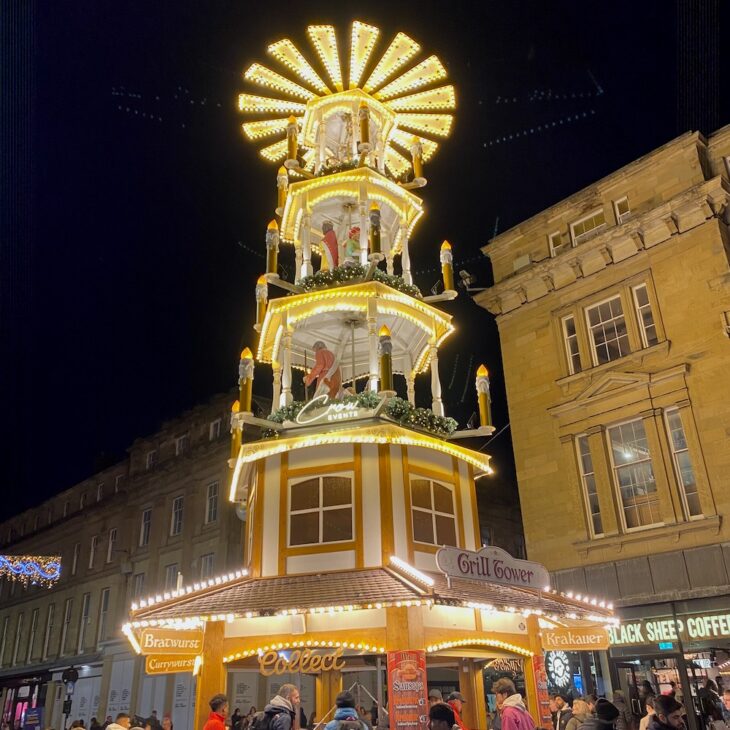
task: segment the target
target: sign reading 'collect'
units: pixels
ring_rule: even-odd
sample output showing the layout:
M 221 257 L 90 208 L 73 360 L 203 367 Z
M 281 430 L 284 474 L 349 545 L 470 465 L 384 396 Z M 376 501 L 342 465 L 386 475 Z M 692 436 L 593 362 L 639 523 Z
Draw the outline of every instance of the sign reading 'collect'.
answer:
M 288 657 L 275 650 L 268 650 L 259 656 L 259 663 L 260 673 L 265 676 L 278 675 L 292 673 L 317 673 L 321 671 L 341 670 L 345 664 L 342 658 L 343 650 L 339 648 L 335 651 L 324 655 L 309 649 L 301 650 L 297 649 L 293 650 Z
M 144 628 L 141 633 L 139 642 L 142 655 L 159 654 L 193 655 L 202 654 L 203 648 L 203 630 L 180 630 L 157 628 Z
M 443 547 L 436 554 L 437 565 L 442 572 L 449 577 L 460 578 L 542 590 L 549 584 L 549 576 L 545 567 L 537 563 L 514 558 L 505 551 L 497 547 L 487 546 L 477 552 L 451 547 Z

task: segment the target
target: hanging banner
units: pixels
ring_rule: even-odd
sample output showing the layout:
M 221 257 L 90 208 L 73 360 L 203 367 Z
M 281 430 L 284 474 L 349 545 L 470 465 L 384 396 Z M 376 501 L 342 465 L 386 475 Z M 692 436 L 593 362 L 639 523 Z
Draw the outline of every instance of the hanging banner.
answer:
M 487 546 L 477 552 L 451 547 L 441 547 L 436 554 L 437 567 L 448 577 L 459 578 L 489 583 L 497 583 L 512 586 L 544 590 L 549 584 L 549 576 L 545 567 L 540 564 L 515 558 L 505 551 L 497 547 Z
M 181 654 L 189 656 L 203 653 L 203 640 L 204 634 L 202 630 L 180 630 L 160 628 L 144 628 L 140 635 L 139 643 L 142 655 L 159 654 Z
M 425 651 L 397 651 L 387 653 L 389 710 L 390 730 L 428 730 L 428 714 Z
M 537 691 L 538 721 L 538 726 L 550 730 L 553 728 L 552 715 L 550 709 L 550 696 L 548 690 L 548 683 L 547 674 L 545 666 L 545 659 L 543 655 L 534 655 L 532 658 L 532 665 Z
M 588 628 L 584 627 L 576 628 L 559 628 L 544 629 L 541 631 L 543 650 L 579 651 L 602 650 L 608 649 L 610 644 L 608 631 L 602 627 Z
M 145 669 L 146 674 L 151 675 L 155 675 L 182 672 L 193 672 L 196 655 L 189 656 L 179 655 L 166 655 L 156 654 L 146 656 Z

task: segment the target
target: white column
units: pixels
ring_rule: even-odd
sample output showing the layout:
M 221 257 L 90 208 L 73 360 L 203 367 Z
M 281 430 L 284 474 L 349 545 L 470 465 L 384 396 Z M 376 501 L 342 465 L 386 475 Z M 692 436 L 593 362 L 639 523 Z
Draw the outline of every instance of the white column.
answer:
M 295 283 L 299 282 L 301 278 L 302 264 L 303 259 L 301 243 L 295 241 Z
M 408 401 L 411 405 L 415 406 L 415 374 L 413 371 L 409 371 L 408 375 L 406 376 L 407 388 L 407 397 Z
M 273 381 L 272 404 L 272 411 L 280 407 L 281 393 L 281 366 L 277 361 L 272 364 Z
M 325 161 L 326 138 L 325 131 L 325 126 L 321 117 L 317 129 L 317 148 L 315 162 L 315 174 L 317 174 L 320 170 Z
M 352 118 L 352 151 L 353 159 L 359 159 L 358 145 L 360 138 L 359 111 L 359 102 L 353 102 L 351 120 Z
M 389 275 L 394 275 L 394 257 L 392 249 L 390 247 L 386 254 L 386 270 Z M 382 240 L 381 245 L 382 247 Z
M 379 369 L 378 344 L 377 321 L 377 313 L 375 301 L 371 300 L 368 303 L 368 336 L 369 358 L 369 387 L 371 391 L 378 393 Z
M 368 265 L 368 221 L 367 198 L 364 190 L 361 186 L 360 194 L 359 211 L 360 243 L 360 263 L 367 268 Z
M 444 416 L 444 410 L 441 395 L 442 395 L 438 369 L 438 349 L 432 342 L 430 350 L 431 389 L 432 391 L 432 409 L 435 414 L 440 416 Z
M 311 215 L 308 210 L 302 217 L 301 221 L 300 236 L 302 251 L 301 278 L 313 275 L 313 269 L 311 259 Z
M 293 401 L 291 389 L 292 383 L 291 354 L 291 347 L 292 333 L 287 320 L 286 315 L 284 315 L 282 325 L 284 328 L 281 347 L 283 352 L 281 381 L 282 391 L 280 397 L 280 406 L 288 405 Z
M 378 140 L 377 150 L 378 160 L 378 169 L 381 174 L 385 174 L 385 146 L 384 141 L 382 138 Z
M 401 224 L 400 233 L 401 231 L 401 260 L 402 276 L 406 283 L 410 285 L 413 284 L 410 266 L 409 246 L 408 235 L 408 229 L 405 224 Z

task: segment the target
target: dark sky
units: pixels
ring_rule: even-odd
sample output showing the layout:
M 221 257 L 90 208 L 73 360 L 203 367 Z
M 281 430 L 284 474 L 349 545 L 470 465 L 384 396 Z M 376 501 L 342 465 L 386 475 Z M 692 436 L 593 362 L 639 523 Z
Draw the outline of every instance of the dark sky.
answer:
M 333 22 L 344 31 L 355 18 L 379 25 L 388 41 L 401 28 L 443 59 L 457 88 L 458 108 L 453 134 L 427 168 L 426 219 L 418 226 L 411 250 L 417 281 L 425 291 L 438 279 L 438 247 L 445 237 L 453 243 L 456 262 L 489 284 L 489 266 L 478 250 L 492 236 L 627 163 L 677 135 L 676 28 L 674 4 L 667 2 L 374 2 L 123 2 L 70 0 L 62 3 L 19 3 L 33 9 L 5 27 L 17 42 L 6 53 L 15 54 L 20 93 L 3 92 L 5 106 L 25 121 L 17 130 L 3 132 L 4 151 L 18 162 L 13 196 L 4 196 L 4 221 L 13 228 L 3 258 L 2 483 L 5 495 L 0 518 L 13 514 L 84 478 L 105 458 L 121 458 L 135 437 L 153 432 L 163 420 L 235 384 L 240 346 L 253 343 L 254 284 L 264 265 L 263 235 L 275 201 L 274 170 L 242 136 L 236 104 L 243 69 L 253 60 L 266 61 L 266 44 L 288 35 L 305 47 L 304 28 L 310 22 Z M 473 409 L 473 369 L 484 360 L 493 372 L 496 425 L 507 424 L 495 323 L 491 316 L 464 297 L 449 308 L 459 319 L 459 332 L 442 351 L 441 368 L 447 411 L 465 421 Z M 509 430 L 492 445 L 498 470 L 509 470 Z M 719 122 L 730 121 L 726 101 Z

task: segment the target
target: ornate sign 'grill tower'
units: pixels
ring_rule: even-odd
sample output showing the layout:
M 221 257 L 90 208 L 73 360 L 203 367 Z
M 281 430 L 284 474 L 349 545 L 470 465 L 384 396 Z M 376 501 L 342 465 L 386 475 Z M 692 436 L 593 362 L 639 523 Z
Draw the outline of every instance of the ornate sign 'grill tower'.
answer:
M 239 375 L 240 396 L 232 408 L 229 498 L 246 514 L 245 570 L 138 601 L 124 630 L 136 652 L 151 655 L 141 636 L 169 645 L 167 632 L 205 629 L 202 653 L 188 658 L 198 676 L 196 713 L 201 726 L 207 698 L 226 686 L 225 668 L 264 677 L 297 664 L 300 674 L 316 675 L 315 711 L 320 718 L 327 713 L 343 683 L 342 672 L 379 665 L 386 651 L 413 650 L 434 669 L 459 663 L 458 688 L 468 699 L 464 716 L 469 727 L 480 728 L 486 715 L 481 672 L 485 657 L 531 657 L 540 650 L 537 616 L 553 622 L 607 614 L 603 605 L 579 603 L 553 594 L 539 565 L 514 560 L 496 547 L 481 552 L 474 479 L 491 472 L 488 455 L 459 445 L 458 439 L 492 433 L 488 371 L 482 366 L 475 375 L 481 426 L 462 432 L 444 412 L 438 369 L 439 348 L 453 331 L 451 317 L 437 306 L 455 297 L 451 245 L 445 241 L 432 255 L 444 274 L 442 293 L 424 297 L 412 281 L 408 243 L 424 208 L 414 191 L 426 186 L 424 167 L 451 129 L 456 96 L 436 55 L 419 61 L 420 45 L 403 33 L 379 44 L 380 29 L 355 21 L 344 60 L 333 26 L 310 26 L 306 32 L 319 59 L 310 62 L 288 38 L 268 47 L 278 71 L 255 62 L 244 74 L 246 80 L 267 90 L 240 95 L 244 135 L 264 145 L 260 154 L 278 165 L 271 187 L 274 215 L 265 232 L 267 270 L 255 282 L 257 347 L 241 352 Z M 271 367 L 272 413 L 261 419 L 251 413 L 253 378 L 261 379 L 264 363 Z M 294 247 L 295 275 L 284 278 L 279 253 L 287 245 Z M 536 712 L 536 673 L 525 667 L 532 709 Z M 418 395 L 430 408 L 416 407 L 416 375 L 431 370 Z M 287 650 L 316 652 L 303 658 Z M 338 655 L 320 657 L 322 649 Z

